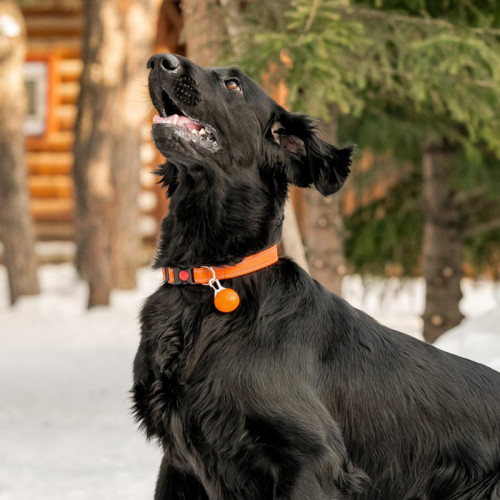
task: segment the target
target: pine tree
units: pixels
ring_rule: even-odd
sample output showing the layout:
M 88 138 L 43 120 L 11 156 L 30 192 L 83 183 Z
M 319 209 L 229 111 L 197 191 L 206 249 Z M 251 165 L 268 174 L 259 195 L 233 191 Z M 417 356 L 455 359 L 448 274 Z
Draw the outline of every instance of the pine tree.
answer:
M 498 142 L 499 123 L 493 110 L 499 105 L 500 94 L 498 33 L 488 25 L 498 14 L 497 8 L 484 2 L 484 6 L 471 9 L 469 2 L 451 1 L 446 8 L 430 2 L 419 2 L 419 12 L 412 11 L 413 3 L 391 1 L 379 6 L 390 10 L 385 12 L 361 9 L 357 14 L 370 20 L 371 32 L 379 40 L 379 46 L 374 53 L 383 64 L 383 72 L 394 77 L 380 80 L 375 86 L 377 101 L 369 99 L 367 109 L 375 110 L 376 117 L 389 115 L 389 129 L 394 130 L 391 121 L 411 123 L 410 129 L 421 158 L 422 172 L 421 206 L 424 216 L 422 240 L 422 268 L 426 283 L 426 305 L 424 313 L 424 336 L 430 343 L 445 331 L 459 323 L 462 317 L 458 306 L 462 296 L 460 287 L 464 247 L 463 233 L 464 193 L 470 190 L 470 186 L 459 186 L 456 181 L 457 166 L 465 164 L 468 169 L 489 170 L 482 158 L 486 149 L 499 156 Z M 407 14 L 395 13 L 394 8 L 405 9 Z
M 290 3 L 280 28 L 250 33 L 247 44 L 250 56 L 247 66 L 261 73 L 272 62 L 278 65 L 278 75 L 287 81 L 290 89 L 290 106 L 297 110 L 305 110 L 323 119 L 329 104 L 336 104 L 343 114 L 355 117 L 353 130 L 362 138 L 358 143 L 378 149 L 388 149 L 401 157 L 413 157 L 424 169 L 425 183 L 431 182 L 439 176 L 445 188 L 440 194 L 447 202 L 431 210 L 429 199 L 423 205 L 426 218 L 424 237 L 425 270 L 429 295 L 425 336 L 432 341 L 443 331 L 457 323 L 461 317 L 458 308 L 461 259 L 461 251 L 453 253 L 449 248 L 462 247 L 461 235 L 463 193 L 471 189 L 456 182 L 458 167 L 464 165 L 478 173 L 477 177 L 491 176 L 491 168 L 485 160 L 489 154 L 500 158 L 500 121 L 496 113 L 500 98 L 500 52 L 498 24 L 499 9 L 496 3 L 486 0 L 476 3 L 454 0 L 445 3 L 401 1 L 295 0 Z M 423 189 L 424 196 L 435 196 L 436 189 Z M 440 301 L 433 298 L 439 289 L 443 291 Z M 452 264 L 441 263 L 443 257 Z

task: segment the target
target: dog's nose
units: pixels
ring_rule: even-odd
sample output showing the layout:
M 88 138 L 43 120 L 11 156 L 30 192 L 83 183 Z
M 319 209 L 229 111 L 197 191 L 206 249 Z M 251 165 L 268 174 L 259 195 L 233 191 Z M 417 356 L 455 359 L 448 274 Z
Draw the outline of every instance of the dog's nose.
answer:
M 151 70 L 156 67 L 160 70 L 169 71 L 173 71 L 179 67 L 180 63 L 179 59 L 175 55 L 169 54 L 157 54 L 152 56 L 147 63 L 147 68 Z

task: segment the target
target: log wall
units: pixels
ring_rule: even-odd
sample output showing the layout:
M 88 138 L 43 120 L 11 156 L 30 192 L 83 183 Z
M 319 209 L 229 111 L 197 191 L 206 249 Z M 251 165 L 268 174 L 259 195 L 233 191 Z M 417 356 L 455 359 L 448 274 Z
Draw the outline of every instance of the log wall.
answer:
M 29 176 L 30 205 L 38 240 L 73 240 L 74 233 L 73 218 L 74 201 L 71 170 L 73 162 L 72 153 L 80 76 L 83 64 L 81 58 L 81 41 L 84 20 L 82 7 L 44 7 L 41 1 L 38 5 L 23 9 L 28 31 L 28 61 L 43 61 L 47 63 L 49 71 L 46 130 L 42 136 L 27 136 L 26 141 L 26 158 Z M 155 187 L 155 179 L 151 173 L 157 160 L 150 138 L 150 117 L 145 117 L 142 152 L 143 170 L 141 177 L 142 189 L 139 200 L 141 211 L 141 231 L 146 241 L 155 240 L 159 219 L 163 215 L 158 212 L 158 193 Z M 145 95 L 139 95 L 137 99 L 143 99 Z

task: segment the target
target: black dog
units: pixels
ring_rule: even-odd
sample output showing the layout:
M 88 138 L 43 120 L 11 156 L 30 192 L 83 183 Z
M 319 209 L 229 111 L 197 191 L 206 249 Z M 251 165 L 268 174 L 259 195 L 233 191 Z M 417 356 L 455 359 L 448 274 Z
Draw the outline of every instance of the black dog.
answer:
M 288 185 L 311 186 L 327 196 L 340 189 L 349 172 L 351 149 L 338 149 L 318 139 L 309 117 L 287 112 L 264 93 L 258 85 L 238 69 L 204 69 L 181 57 L 161 54 L 151 58 L 149 84 L 152 101 L 161 116 L 154 119 L 153 136 L 157 147 L 169 160 L 159 171 L 170 198 L 169 215 L 164 219 L 156 266 L 170 269 L 167 280 L 146 302 L 142 311 L 142 338 L 134 366 L 135 413 L 149 437 L 156 437 L 165 452 L 154 496 L 157 500 L 372 499 L 389 500 L 500 499 L 500 373 L 448 353 L 384 327 L 323 288 L 293 262 L 285 258 L 263 269 L 221 282 L 239 293 L 240 305 L 232 313 L 219 312 L 214 306 L 214 292 L 210 287 L 191 283 L 197 266 L 229 267 L 276 244 L 280 237 Z

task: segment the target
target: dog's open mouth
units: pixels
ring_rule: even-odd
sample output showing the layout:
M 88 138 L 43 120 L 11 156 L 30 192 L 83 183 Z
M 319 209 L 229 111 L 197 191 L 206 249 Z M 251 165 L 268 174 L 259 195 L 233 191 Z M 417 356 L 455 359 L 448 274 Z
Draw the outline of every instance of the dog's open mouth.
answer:
M 159 124 L 173 127 L 174 132 L 182 137 L 211 148 L 218 145 L 212 127 L 188 116 L 177 106 L 169 95 L 164 91 L 162 91 L 160 106 L 156 106 L 160 114 L 153 117 L 153 122 L 155 125 Z

